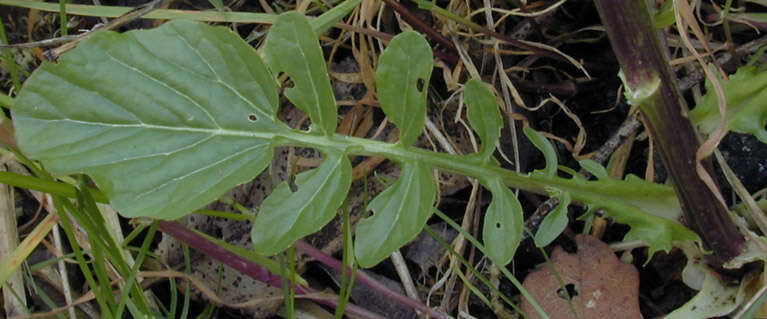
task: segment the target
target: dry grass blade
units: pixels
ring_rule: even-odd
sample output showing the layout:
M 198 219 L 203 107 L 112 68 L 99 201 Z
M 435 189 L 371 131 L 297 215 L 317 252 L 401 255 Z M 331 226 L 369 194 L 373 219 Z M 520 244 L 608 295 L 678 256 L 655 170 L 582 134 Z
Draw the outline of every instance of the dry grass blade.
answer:
M 9 258 L 19 245 L 19 238 L 16 219 L 16 212 L 14 203 L 13 188 L 4 184 L 0 184 L 0 234 L 4 234 L 0 238 L 0 260 L 5 260 Z M 26 297 L 26 291 L 21 272 L 15 272 L 8 280 L 7 284 L 2 286 L 5 315 L 12 316 L 27 313 L 28 307 Z M 4 171 L 7 170 L 5 164 L 0 164 L 0 170 Z
M 675 18 L 680 31 L 680 35 L 687 48 L 695 57 L 706 74 L 706 78 L 711 82 L 716 94 L 721 118 L 718 128 L 714 131 L 706 141 L 702 143 L 696 154 L 696 170 L 699 176 L 715 196 L 723 207 L 728 207 L 716 184 L 710 174 L 706 170 L 701 162 L 712 153 L 726 134 L 726 98 L 722 87 L 717 77 L 707 66 L 702 57 L 694 48 L 686 32 L 688 24 L 696 31 L 697 24 L 695 20 L 690 18 L 692 15 L 691 9 L 685 0 L 675 1 Z M 695 33 L 704 44 L 705 40 L 700 32 Z

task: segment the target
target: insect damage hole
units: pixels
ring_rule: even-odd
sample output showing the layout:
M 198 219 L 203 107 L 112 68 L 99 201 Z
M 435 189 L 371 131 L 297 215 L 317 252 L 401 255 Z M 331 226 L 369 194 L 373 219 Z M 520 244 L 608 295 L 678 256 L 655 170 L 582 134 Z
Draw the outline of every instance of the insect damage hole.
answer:
M 291 174 L 286 181 L 292 193 L 294 193 L 298 191 L 298 186 L 296 183 L 296 179 L 295 174 Z
M 423 92 L 424 86 L 425 86 L 425 82 L 423 78 L 418 78 L 416 83 L 416 87 L 418 91 L 419 92 Z
M 252 122 L 254 122 L 258 120 L 258 118 L 255 113 L 250 113 L 248 116 L 248 120 Z
M 575 288 L 575 284 L 567 284 L 562 288 L 557 289 L 557 295 L 561 298 L 567 300 L 576 296 L 578 296 L 578 292 Z

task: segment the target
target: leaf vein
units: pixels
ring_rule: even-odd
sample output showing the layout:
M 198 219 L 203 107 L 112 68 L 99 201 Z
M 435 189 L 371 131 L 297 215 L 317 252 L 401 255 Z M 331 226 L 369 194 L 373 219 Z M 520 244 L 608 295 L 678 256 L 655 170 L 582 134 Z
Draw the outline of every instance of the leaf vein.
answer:
M 157 83 L 181 97 L 189 101 L 203 112 L 213 123 L 217 127 L 221 127 L 211 113 L 195 100 L 189 96 L 170 86 L 167 83 L 160 80 L 118 59 L 109 53 L 105 52 L 106 55 L 112 60 L 124 67 L 152 81 Z
M 202 60 L 208 68 L 214 75 L 216 79 L 215 83 L 218 83 L 229 90 L 233 93 L 240 99 L 248 105 L 255 111 L 261 114 L 262 118 L 270 118 L 273 116 L 262 109 L 257 106 L 251 101 L 243 96 L 238 90 L 234 88 L 224 81 L 212 66 L 208 60 L 200 53 L 198 49 L 194 47 L 188 42 L 186 38 L 181 37 L 182 42 Z
M 233 153 L 217 161 L 210 163 L 199 168 L 191 171 L 183 175 L 172 178 L 157 186 L 142 193 L 136 195 L 136 199 L 140 199 L 147 195 L 152 193 L 162 188 L 171 183 L 181 180 L 198 173 L 220 164 L 244 153 L 250 152 L 252 150 L 261 147 L 265 145 L 268 147 L 268 142 L 260 143 L 244 149 L 238 152 Z
M 192 148 L 205 142 L 215 137 L 216 136 L 211 135 L 203 138 L 193 143 L 188 144 L 173 150 L 162 152 L 140 155 L 141 156 L 128 157 L 109 162 L 101 163 L 98 165 L 110 165 L 122 162 L 127 162 L 139 160 L 148 159 L 153 157 L 164 156 L 169 156 L 175 153 L 183 151 Z

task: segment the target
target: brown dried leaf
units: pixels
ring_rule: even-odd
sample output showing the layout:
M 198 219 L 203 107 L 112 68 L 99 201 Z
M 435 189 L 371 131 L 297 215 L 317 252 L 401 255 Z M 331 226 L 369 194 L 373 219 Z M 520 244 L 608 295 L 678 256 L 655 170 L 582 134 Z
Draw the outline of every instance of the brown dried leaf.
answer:
M 579 318 L 641 318 L 638 295 L 639 289 L 639 278 L 637 270 L 632 265 L 621 262 L 607 245 L 595 237 L 586 235 L 577 235 L 576 240 L 578 251 L 575 255 L 566 253 L 561 247 L 556 247 L 552 255 L 552 262 L 567 288 L 571 292 L 572 302 Z M 551 266 L 546 266 L 528 275 L 524 281 L 524 286 L 549 316 L 557 319 L 575 318 L 562 287 L 552 271 Z M 529 318 L 540 318 L 529 302 L 523 298 L 522 308 Z

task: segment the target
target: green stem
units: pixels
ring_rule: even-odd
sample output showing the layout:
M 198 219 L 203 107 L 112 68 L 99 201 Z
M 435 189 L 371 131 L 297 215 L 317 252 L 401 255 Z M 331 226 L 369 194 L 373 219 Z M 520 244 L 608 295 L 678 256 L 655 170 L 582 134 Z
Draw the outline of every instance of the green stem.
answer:
M 329 137 L 294 131 L 281 131 L 279 136 L 275 135 L 268 137 L 275 141 L 275 146 L 296 146 L 347 150 L 348 154 L 388 158 L 397 162 L 412 162 L 419 161 L 428 163 L 433 167 L 449 172 L 477 178 L 496 177 L 500 176 L 508 187 L 523 189 L 535 193 L 546 195 L 550 189 L 554 188 L 569 192 L 576 201 L 624 210 L 637 211 L 636 207 L 630 203 L 619 200 L 618 197 L 632 192 L 631 188 L 618 186 L 606 190 L 602 181 L 588 181 L 564 178 L 542 174 L 523 174 L 505 169 L 491 162 L 483 162 L 477 158 L 466 156 L 435 152 L 428 150 L 366 139 L 340 135 L 335 135 Z M 663 185 L 654 185 L 655 191 L 659 197 L 673 194 L 673 190 Z
M 382 157 L 399 162 L 427 162 L 433 167 L 446 171 L 476 178 L 501 177 L 507 186 L 546 195 L 549 189 L 554 188 L 571 193 L 573 200 L 609 208 L 613 211 L 627 214 L 642 213 L 634 204 L 620 197 L 634 191 L 629 184 L 624 187 L 619 183 L 609 189 L 605 189 L 603 181 L 589 181 L 564 178 L 542 174 L 522 174 L 507 170 L 490 162 L 483 162 L 477 157 L 464 156 L 435 152 L 423 149 L 361 138 L 340 135 L 326 136 L 285 129 L 277 129 L 278 133 L 260 132 L 248 132 L 253 137 L 272 140 L 275 146 L 292 146 L 344 150 L 351 155 Z M 74 187 L 70 185 L 6 172 L 0 172 L 0 182 L 16 186 L 33 189 L 73 198 L 76 193 Z M 670 196 L 674 192 L 669 187 L 654 184 L 655 193 L 660 197 Z M 97 192 L 93 192 L 96 202 L 107 202 L 106 196 Z
M 67 2 L 67 0 L 59 0 L 59 10 L 60 26 L 60 30 L 61 36 L 67 36 L 68 34 L 68 25 L 67 27 L 68 22 L 66 10 Z

